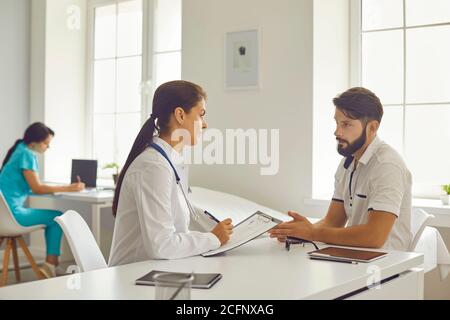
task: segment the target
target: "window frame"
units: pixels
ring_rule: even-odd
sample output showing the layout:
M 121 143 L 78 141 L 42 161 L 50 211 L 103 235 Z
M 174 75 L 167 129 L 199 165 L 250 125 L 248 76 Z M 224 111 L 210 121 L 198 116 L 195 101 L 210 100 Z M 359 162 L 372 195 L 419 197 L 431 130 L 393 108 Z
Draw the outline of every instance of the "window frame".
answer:
M 86 136 L 85 141 L 87 156 L 94 157 L 94 144 L 93 140 L 94 136 L 94 76 L 95 52 L 95 9 L 99 7 L 127 2 L 133 0 L 89 0 L 87 8 L 87 39 L 86 80 Z M 145 87 L 147 83 L 152 83 L 153 75 L 153 57 L 152 53 L 153 39 L 153 27 L 152 20 L 153 22 L 154 0 L 142 0 L 143 9 L 142 34 L 142 72 L 141 85 Z M 148 93 L 141 95 L 141 125 L 145 122 L 150 108 L 149 104 Z M 106 176 L 99 175 L 100 178 L 112 179 L 111 175 Z M 152 90 L 146 92 L 154 92 Z
M 384 104 L 383 107 L 401 107 L 403 112 L 402 152 L 402 156 L 405 157 L 406 121 L 406 111 L 408 106 L 437 105 L 450 105 L 450 102 L 435 102 L 407 103 L 407 30 L 440 26 L 449 26 L 450 22 L 444 23 L 437 23 L 409 26 L 406 25 L 406 0 L 403 0 L 403 24 L 401 27 L 377 29 L 366 31 L 362 30 L 362 0 L 350 0 L 350 15 L 351 19 L 350 28 L 350 83 L 352 87 L 358 86 L 362 86 L 362 35 L 365 33 L 396 30 L 402 30 L 403 34 L 403 100 L 401 104 Z M 414 183 L 414 176 L 413 178 L 413 192 L 412 196 L 415 198 L 420 198 L 439 199 L 439 194 L 435 194 L 439 185 L 431 183 Z

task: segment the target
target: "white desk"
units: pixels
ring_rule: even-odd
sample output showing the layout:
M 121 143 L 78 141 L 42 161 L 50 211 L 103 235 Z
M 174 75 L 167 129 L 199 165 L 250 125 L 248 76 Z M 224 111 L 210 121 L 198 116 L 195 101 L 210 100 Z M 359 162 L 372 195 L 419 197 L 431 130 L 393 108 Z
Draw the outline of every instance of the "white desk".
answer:
M 91 209 L 91 226 L 93 234 L 99 246 L 101 243 L 101 209 L 112 207 L 112 203 L 114 195 L 114 191 L 109 190 L 107 191 L 81 192 L 73 193 L 61 193 L 54 195 L 34 195 L 30 196 L 30 207 L 39 207 L 41 206 L 39 202 L 43 200 L 47 200 L 47 202 L 52 207 L 47 209 L 64 210 L 70 209 L 63 203 L 69 201 L 75 201 L 84 203 L 90 205 Z
M 281 299 L 335 299 L 364 288 L 373 283 L 373 279 L 379 271 L 379 280 L 387 279 L 393 275 L 400 276 L 380 285 L 379 289 L 371 289 L 349 297 L 351 299 L 423 299 L 423 269 L 414 269 L 423 262 L 423 255 L 414 253 L 392 252 L 386 257 L 370 264 L 358 264 L 358 265 L 310 260 L 306 254 L 312 247 L 297 245 L 293 246 L 289 252 L 284 249 L 284 245 L 273 239 L 263 238 L 251 242 L 217 257 L 204 258 L 200 256 L 177 260 L 154 260 L 73 275 L 0 288 L 0 299 L 154 299 L 154 287 L 133 285 L 135 280 L 153 269 L 182 272 L 220 272 L 224 277 L 210 290 L 192 289 L 192 299 L 215 299 L 219 300 L 248 299 L 276 300 Z
M 231 217 L 236 224 L 256 211 L 262 211 L 272 215 L 284 221 L 292 219 L 286 214 L 278 212 L 243 198 L 233 195 L 198 187 L 192 187 L 193 193 L 190 194 L 191 201 L 198 206 L 207 210 L 214 214 L 220 219 Z M 430 227 L 426 227 L 423 234 L 418 243 L 415 252 L 424 254 L 425 263 L 421 267 L 426 273 L 437 267 L 439 268 L 441 279 L 445 279 L 450 272 L 450 258 L 447 252 L 447 249 L 438 231 L 434 228 Z M 424 201 L 415 203 L 416 207 L 420 206 L 429 212 L 434 214 L 437 218 L 432 220 L 432 226 L 445 224 L 450 228 L 450 221 L 446 222 L 445 219 L 450 218 L 450 212 L 446 212 L 450 206 L 441 206 L 441 215 L 435 211 L 432 211 L 431 208 L 437 209 L 441 200 L 422 200 Z M 323 212 L 326 212 L 330 201 L 325 201 Z M 319 220 L 319 218 L 306 217 L 313 223 Z
M 198 207 L 209 211 L 220 220 L 231 218 L 233 221 L 234 226 L 257 211 L 261 211 L 270 215 L 283 221 L 287 221 L 293 219 L 286 214 L 274 210 L 243 198 L 233 195 L 212 190 L 199 187 L 192 187 L 192 193 L 189 193 L 189 199 Z

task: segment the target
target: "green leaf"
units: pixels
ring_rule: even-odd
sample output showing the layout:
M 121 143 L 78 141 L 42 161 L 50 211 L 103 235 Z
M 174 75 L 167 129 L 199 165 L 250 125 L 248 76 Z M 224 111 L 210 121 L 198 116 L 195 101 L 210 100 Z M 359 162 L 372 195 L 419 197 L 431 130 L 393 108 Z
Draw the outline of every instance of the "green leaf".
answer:
M 442 186 L 442 190 L 448 194 L 449 196 L 450 194 L 450 184 L 446 185 L 444 185 Z

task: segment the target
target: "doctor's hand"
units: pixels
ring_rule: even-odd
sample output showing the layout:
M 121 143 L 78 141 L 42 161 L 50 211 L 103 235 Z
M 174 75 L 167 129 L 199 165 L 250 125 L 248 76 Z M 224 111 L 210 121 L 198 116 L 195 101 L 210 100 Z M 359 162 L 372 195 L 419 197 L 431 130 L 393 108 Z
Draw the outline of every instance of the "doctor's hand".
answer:
M 232 221 L 231 219 L 227 219 L 217 224 L 215 228 L 211 231 L 219 240 L 221 244 L 222 245 L 223 245 L 229 241 L 230 237 L 230 236 L 233 232 L 233 228 Z
M 85 189 L 85 185 L 81 180 L 79 176 L 77 176 L 77 182 L 73 183 L 67 187 L 67 191 L 72 192 L 77 192 L 81 191 Z
M 288 215 L 294 219 L 292 221 L 286 222 L 279 225 L 271 230 L 270 231 L 270 238 L 277 238 L 280 242 L 284 242 L 287 236 L 291 236 L 311 241 L 315 240 L 313 238 L 314 225 L 308 221 L 309 220 L 295 212 L 289 211 Z

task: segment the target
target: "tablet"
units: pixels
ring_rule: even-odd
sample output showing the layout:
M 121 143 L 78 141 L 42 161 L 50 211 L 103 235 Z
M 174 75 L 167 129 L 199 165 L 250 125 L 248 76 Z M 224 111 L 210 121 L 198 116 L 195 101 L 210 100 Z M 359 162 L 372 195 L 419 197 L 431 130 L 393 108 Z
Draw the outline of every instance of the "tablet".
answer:
M 310 252 L 308 254 L 311 258 L 315 258 L 323 260 L 346 261 L 351 261 L 367 263 L 384 257 L 388 254 L 386 252 L 368 251 L 366 250 L 352 249 L 336 247 L 329 247 Z
M 222 274 L 218 273 L 193 273 L 194 277 L 191 287 L 201 289 L 209 289 L 222 278 Z M 155 275 L 161 273 L 167 273 L 190 276 L 190 273 L 181 273 L 161 271 L 156 270 L 152 270 L 152 271 L 148 273 L 142 277 L 136 280 L 136 285 L 146 285 L 153 286 L 155 285 L 154 278 Z

